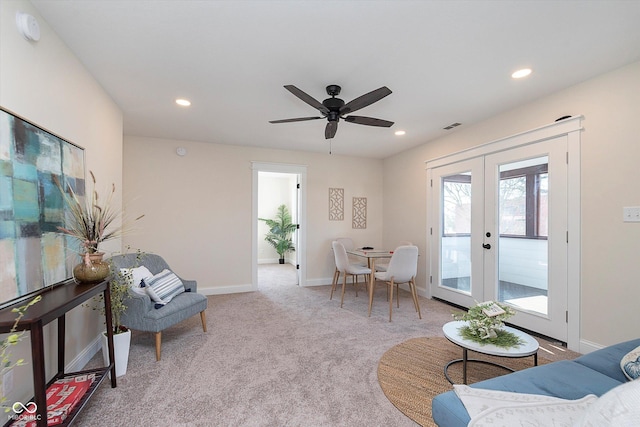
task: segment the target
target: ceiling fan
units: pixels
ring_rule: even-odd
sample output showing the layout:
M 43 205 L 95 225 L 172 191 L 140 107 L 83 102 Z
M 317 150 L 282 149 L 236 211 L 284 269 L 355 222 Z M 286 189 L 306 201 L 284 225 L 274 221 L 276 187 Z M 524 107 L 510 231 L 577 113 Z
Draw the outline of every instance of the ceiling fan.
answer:
M 371 126 L 386 127 L 390 127 L 395 123 L 390 121 L 375 118 L 350 115 L 345 117 L 345 115 L 354 112 L 382 99 L 393 92 L 385 86 L 370 92 L 352 100 L 346 104 L 342 99 L 336 97 L 341 92 L 341 87 L 337 85 L 330 85 L 326 87 L 327 94 L 332 97 L 326 99 L 321 103 L 295 86 L 291 85 L 285 85 L 284 88 L 288 90 L 294 95 L 311 106 L 319 110 L 322 116 L 310 117 L 304 117 L 270 121 L 270 123 L 283 123 L 322 119 L 326 118 L 328 122 L 325 128 L 325 139 L 331 139 L 336 135 L 339 118 L 347 122 Z

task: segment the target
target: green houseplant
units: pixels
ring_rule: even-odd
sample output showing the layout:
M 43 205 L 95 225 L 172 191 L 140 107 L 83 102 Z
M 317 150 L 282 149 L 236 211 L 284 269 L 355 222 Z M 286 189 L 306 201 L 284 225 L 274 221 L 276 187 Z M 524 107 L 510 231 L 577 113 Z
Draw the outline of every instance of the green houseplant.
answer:
M 110 259 L 105 260 L 109 268 L 109 278 L 111 302 L 111 314 L 113 334 L 116 372 L 117 377 L 124 375 L 127 371 L 129 350 L 130 346 L 131 332 L 127 326 L 122 324 L 121 318 L 127 309 L 126 301 L 129 297 L 129 290 L 131 286 L 132 277 L 131 269 L 119 269 Z M 99 294 L 94 300 L 90 307 L 105 316 L 105 310 L 103 296 Z M 104 332 L 102 338 L 102 352 L 105 365 L 109 364 L 108 346 L 106 332 Z M 138 249 L 136 256 L 136 267 L 139 266 L 140 261 L 145 254 Z
M 461 336 L 466 339 L 476 342 L 482 345 L 487 344 L 491 344 L 504 348 L 517 347 L 523 344 L 522 340 L 514 334 L 504 330 L 504 321 L 516 314 L 515 310 L 507 305 L 492 301 L 489 301 L 481 303 L 477 303 L 465 313 L 454 313 L 453 316 L 456 320 L 464 321 L 468 323 L 460 329 Z
M 12 309 L 12 313 L 17 313 L 17 316 L 8 336 L 0 341 L 0 358 L 1 362 L 0 367 L 0 390 L 2 387 L 2 382 L 4 378 L 4 374 L 15 367 L 25 365 L 24 359 L 19 359 L 14 362 L 11 359 L 10 346 L 16 346 L 23 338 L 27 330 L 23 330 L 17 333 L 18 324 L 25 314 L 29 307 L 37 303 L 42 299 L 42 295 L 38 295 L 32 299 L 32 300 L 21 306 Z M 7 404 L 7 396 L 3 395 L 0 398 L 0 406 L 4 407 L 6 413 L 12 409 Z
M 264 221 L 270 229 L 266 235 L 265 240 L 274 247 L 279 256 L 279 263 L 284 264 L 285 254 L 291 251 L 295 251 L 291 236 L 293 232 L 297 229 L 297 224 L 293 224 L 291 221 L 291 216 L 285 204 L 281 204 L 277 209 L 277 213 L 274 219 L 269 219 L 259 218 L 259 220 Z

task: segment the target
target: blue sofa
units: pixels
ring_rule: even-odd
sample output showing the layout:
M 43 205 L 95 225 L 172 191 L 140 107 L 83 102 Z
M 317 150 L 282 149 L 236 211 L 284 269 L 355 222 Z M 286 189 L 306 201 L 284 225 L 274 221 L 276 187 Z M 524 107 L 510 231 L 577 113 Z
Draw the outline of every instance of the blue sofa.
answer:
M 545 395 L 566 399 L 579 399 L 589 394 L 602 395 L 611 389 L 628 381 L 620 367 L 620 361 L 626 354 L 640 345 L 640 338 L 607 347 L 587 354 L 570 361 L 560 361 L 523 370 L 473 384 L 470 387 L 485 389 Z M 463 404 L 453 390 L 434 397 L 432 404 L 432 416 L 438 427 L 466 427 L 470 420 L 469 416 Z

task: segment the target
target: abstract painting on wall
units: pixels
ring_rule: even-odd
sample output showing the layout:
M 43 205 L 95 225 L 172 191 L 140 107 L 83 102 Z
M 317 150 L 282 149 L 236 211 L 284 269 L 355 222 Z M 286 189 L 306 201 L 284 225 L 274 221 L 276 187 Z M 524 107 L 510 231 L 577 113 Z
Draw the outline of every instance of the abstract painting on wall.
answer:
M 84 155 L 83 149 L 5 110 L 0 109 L 0 305 L 72 277 L 73 266 L 79 262 L 73 242 L 58 232 L 58 226 L 64 226 L 65 204 L 53 178 L 55 176 L 63 183 L 68 183 L 82 198 L 85 192 Z

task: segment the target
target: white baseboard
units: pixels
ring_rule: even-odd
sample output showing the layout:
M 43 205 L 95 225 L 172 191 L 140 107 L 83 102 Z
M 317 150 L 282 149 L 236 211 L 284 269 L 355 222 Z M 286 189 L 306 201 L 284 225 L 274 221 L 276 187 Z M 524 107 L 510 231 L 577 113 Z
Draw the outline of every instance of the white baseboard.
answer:
M 101 333 L 99 333 L 93 341 L 86 347 L 72 360 L 65 367 L 65 372 L 74 372 L 83 370 L 89 361 L 100 351 L 102 347 L 101 340 Z
M 279 258 L 274 258 L 276 259 L 259 259 L 257 263 L 260 264 L 279 264 Z M 285 264 L 295 265 L 295 259 L 293 259 L 285 258 Z
M 305 287 L 331 285 L 333 279 L 325 278 L 319 278 L 321 279 L 317 279 L 307 280 L 305 283 Z
M 205 295 L 217 295 L 238 293 L 251 292 L 255 290 L 251 284 L 246 284 L 244 285 L 228 286 L 218 287 L 214 287 L 206 288 L 198 287 L 198 293 Z
M 599 344 L 586 340 L 580 340 L 579 348 L 578 352 L 582 354 L 586 354 L 603 348 L 606 347 Z

